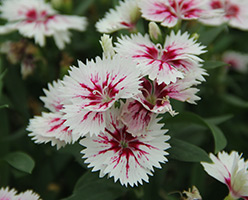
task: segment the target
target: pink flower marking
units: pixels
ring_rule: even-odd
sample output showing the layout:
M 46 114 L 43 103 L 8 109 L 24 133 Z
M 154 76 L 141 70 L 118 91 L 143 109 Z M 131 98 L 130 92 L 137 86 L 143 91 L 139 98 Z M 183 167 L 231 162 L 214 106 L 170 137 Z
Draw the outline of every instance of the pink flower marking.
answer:
M 184 19 L 196 19 L 200 17 L 204 11 L 203 5 L 202 7 L 203 2 L 196 0 L 149 0 L 147 1 L 140 1 L 140 5 L 142 14 L 143 17 L 149 20 L 154 21 L 161 22 L 161 25 L 171 27 L 175 26 L 179 20 Z
M 201 66 L 200 62 L 203 61 L 196 55 L 206 52 L 202 49 L 206 48 L 197 43 L 193 38 L 189 38 L 189 35 L 186 33 L 183 34 L 179 31 L 176 35 L 173 31 L 168 37 L 167 35 L 164 45 L 159 44 L 155 44 L 150 40 L 148 35 L 143 36 L 140 34 L 135 35 L 131 35 L 131 37 L 127 37 L 118 38 L 118 42 L 116 45 L 116 49 L 117 53 L 124 56 L 133 58 L 133 59 L 137 64 L 141 71 L 143 75 L 148 75 L 151 80 L 157 79 L 158 83 L 164 82 L 167 84 L 176 82 L 178 78 L 184 78 L 185 73 Z
M 122 185 L 128 185 L 132 186 L 138 184 L 138 182 L 142 184 L 142 180 L 147 182 L 148 178 L 147 174 L 151 174 L 153 170 L 153 166 L 160 167 L 159 162 L 164 162 L 168 160 L 163 156 L 168 154 L 164 151 L 170 147 L 169 144 L 165 143 L 169 138 L 169 136 L 164 135 L 165 130 L 161 130 L 162 125 L 158 124 L 158 119 L 153 119 L 148 129 L 139 136 L 133 136 L 133 133 L 128 132 L 128 126 L 122 123 L 118 118 L 120 115 L 120 110 L 114 109 L 109 110 L 108 122 L 104 131 L 100 133 L 96 136 L 94 135 L 90 137 L 87 134 L 79 143 L 87 148 L 80 152 L 84 154 L 83 158 L 87 158 L 84 163 L 89 163 L 89 167 L 94 167 L 92 171 L 100 170 L 100 178 L 106 174 L 109 174 L 109 178 L 113 176 L 115 181 L 119 179 Z
M 128 127 L 127 132 L 131 133 L 134 136 L 138 136 L 142 134 L 148 126 L 154 115 L 155 114 L 145 108 L 139 101 L 135 100 L 127 100 L 122 109 L 121 118 L 122 122 Z
M 226 11 L 226 17 L 229 18 L 237 17 L 238 14 L 240 9 L 239 8 L 237 5 L 228 5 Z
M 107 109 L 112 102 L 115 101 L 115 96 L 125 87 L 121 87 L 120 89 L 115 88 L 126 79 L 126 76 L 123 77 L 116 81 L 116 75 L 111 77 L 110 73 L 107 73 L 106 78 L 103 82 L 99 84 L 101 78 L 96 75 L 94 80 L 91 78 L 90 80 L 92 84 L 92 87 L 89 86 L 83 83 L 79 83 L 82 88 L 88 92 L 88 94 L 84 95 L 79 95 L 82 99 L 86 99 L 90 100 L 90 102 L 85 104 L 82 108 L 86 108 L 89 106 L 97 106 L 99 110 L 100 109 Z M 117 81 L 116 82 L 116 83 L 113 82 Z

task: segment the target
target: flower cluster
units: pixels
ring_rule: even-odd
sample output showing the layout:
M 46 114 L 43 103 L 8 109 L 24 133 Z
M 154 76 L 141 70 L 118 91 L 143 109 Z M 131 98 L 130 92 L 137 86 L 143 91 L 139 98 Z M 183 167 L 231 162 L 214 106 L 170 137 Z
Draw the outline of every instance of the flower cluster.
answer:
M 182 20 L 197 20 L 202 23 L 209 25 L 216 26 L 226 23 L 232 27 L 237 28 L 243 30 L 248 30 L 248 22 L 247 24 L 248 16 L 247 10 L 248 8 L 248 2 L 241 0 L 134 0 L 132 1 L 128 0 L 120 1 L 120 5 L 118 5 L 115 9 L 111 9 L 104 17 L 105 18 L 100 19 L 96 25 L 97 31 L 104 33 L 110 33 L 120 29 L 124 29 L 135 30 L 136 24 L 140 16 L 147 20 L 161 23 L 161 25 L 169 28 L 174 27 L 178 24 L 180 24 Z
M 155 44 L 150 40 L 148 35 L 143 36 L 139 34 L 126 37 L 118 38 L 118 42 L 113 45 L 110 36 L 103 35 L 100 42 L 103 48 L 103 58 L 97 57 L 93 60 L 87 61 L 86 64 L 78 61 L 78 67 L 72 66 L 67 76 L 61 81 L 54 82 L 48 86 L 48 90 L 44 90 L 46 96 L 41 98 L 50 113 L 43 112 L 41 116 L 37 116 L 31 119 L 27 129 L 31 132 L 28 136 L 32 136 L 36 143 L 43 143 L 50 142 L 58 148 L 66 144 L 75 142 L 82 137 L 80 144 L 86 148 L 82 152 L 84 160 L 95 171 L 100 170 L 100 177 L 108 174 L 109 178 L 113 176 L 115 181 L 119 180 L 122 185 L 131 186 L 142 184 L 142 180 L 148 182 L 148 175 L 152 175 L 153 167 L 161 168 L 160 163 L 166 162 L 168 153 L 164 151 L 171 147 L 167 142 L 170 137 L 164 134 L 168 131 L 162 129 L 163 125 L 159 123 L 158 114 L 168 112 L 174 116 L 175 112 L 170 103 L 170 99 L 193 103 L 201 98 L 195 95 L 198 89 L 194 87 L 204 81 L 203 77 L 206 73 L 201 66 L 202 60 L 197 56 L 206 51 L 203 46 L 198 43 L 186 33 L 172 33 L 165 38 L 165 45 Z
M 0 26 L 0 34 L 6 34 L 18 30 L 20 34 L 28 38 L 34 38 L 35 42 L 36 43 L 43 47 L 45 44 L 45 37 L 53 36 L 55 42 L 59 49 L 63 49 L 65 46 L 65 44 L 70 42 L 70 34 L 69 29 L 72 29 L 80 31 L 84 31 L 87 23 L 85 17 L 74 16 L 64 15 L 58 14 L 51 6 L 43 0 L 3 0 L 0 6 L 0 17 L 8 21 L 6 25 Z
M 219 152 L 217 158 L 215 155 L 211 154 L 210 153 L 210 157 L 213 163 L 207 163 L 203 162 L 201 163 L 208 174 L 224 184 L 226 184 L 229 190 L 229 198 L 226 199 L 231 199 L 236 200 L 242 198 L 244 199 L 248 199 L 248 161 L 244 161 L 244 157 L 242 159 L 238 152 L 234 151 L 233 151 L 229 154 L 223 151 L 224 152 Z
M 33 190 L 28 190 L 24 192 L 17 194 L 17 191 L 14 189 L 9 189 L 8 187 L 6 188 L 1 188 L 0 191 L 0 200 L 41 200 L 40 196 L 32 191 Z

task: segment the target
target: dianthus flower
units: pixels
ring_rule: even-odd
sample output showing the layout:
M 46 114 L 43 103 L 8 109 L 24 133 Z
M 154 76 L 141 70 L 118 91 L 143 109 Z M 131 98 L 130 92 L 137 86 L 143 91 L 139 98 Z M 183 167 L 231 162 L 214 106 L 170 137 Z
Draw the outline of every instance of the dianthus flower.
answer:
M 135 185 L 142 184 L 142 181 L 148 182 L 148 175 L 152 175 L 153 167 L 161 168 L 160 163 L 163 163 L 167 161 L 166 155 L 169 155 L 165 150 L 171 147 L 166 141 L 168 141 L 170 137 L 164 134 L 168 131 L 166 130 L 161 130 L 163 125 L 158 123 L 159 119 L 155 119 L 151 122 L 149 127 L 139 136 L 134 137 L 131 133 L 127 132 L 127 125 L 125 125 L 119 120 L 120 114 L 120 109 L 113 109 L 108 110 L 108 122 L 104 131 L 99 134 L 98 136 L 94 135 L 91 137 L 88 135 L 80 141 L 80 144 L 86 147 L 81 153 L 84 154 L 83 158 L 86 158 L 85 163 L 89 163 L 88 167 L 93 167 L 92 171 L 96 171 L 100 170 L 100 178 L 108 173 L 108 177 L 114 177 L 115 183 L 118 179 L 121 184 L 127 186 L 129 185 L 133 187 Z
M 123 29 L 129 29 L 131 30 L 135 28 L 137 20 L 139 19 L 140 15 L 140 13 L 139 8 L 137 4 L 137 0 L 123 0 L 125 1 L 120 1 L 119 5 L 114 9 L 110 9 L 105 15 L 104 18 L 100 19 L 96 24 L 96 27 L 99 32 L 104 33 L 111 33 L 118 30 Z
M 79 61 L 79 67 L 72 67 L 69 75 L 64 78 L 63 82 L 65 86 L 61 94 L 65 100 L 71 101 L 71 103 L 64 105 L 64 109 L 66 122 L 71 129 L 81 132 L 80 137 L 90 132 L 90 134 L 98 134 L 99 132 L 104 130 L 105 124 L 105 111 L 109 109 L 116 101 L 122 98 L 126 99 L 132 97 L 140 92 L 139 89 L 139 83 L 140 73 L 134 62 L 130 59 L 122 58 L 118 56 L 114 56 L 113 58 L 103 58 L 97 57 L 95 62 L 93 61 L 87 61 L 86 65 Z
M 122 107 L 121 115 L 120 118 L 123 123 L 127 126 L 127 132 L 131 133 L 134 136 L 140 136 L 148 127 L 150 123 L 153 119 L 157 117 L 157 114 L 154 113 L 147 109 L 138 101 L 130 98 L 126 102 Z
M 234 51 L 226 51 L 222 56 L 222 60 L 228 64 L 230 65 L 227 67 L 236 71 L 243 72 L 247 72 L 248 70 L 248 55 L 246 54 Z
M 51 6 L 43 0 L 3 0 L 1 7 L 0 5 L 1 18 L 5 19 L 8 21 L 6 25 L 0 26 L 0 34 L 5 34 L 13 31 L 18 30 L 21 35 L 28 38 L 34 38 L 35 42 L 36 43 L 43 47 L 45 44 L 45 37 L 53 36 L 55 42 L 59 49 L 63 49 L 65 46 L 65 44 L 70 42 L 70 34 L 69 29 L 72 29 L 80 31 L 84 31 L 86 27 L 86 21 L 85 17 L 62 15 L 58 14 Z
M 143 75 L 148 75 L 151 80 L 157 79 L 157 81 L 160 85 L 163 82 L 167 84 L 171 82 L 176 82 L 177 78 L 183 78 L 186 72 L 194 70 L 200 67 L 202 60 L 197 56 L 205 52 L 204 47 L 198 43 L 186 33 L 181 34 L 180 30 L 176 35 L 173 31 L 169 36 L 166 37 L 165 42 L 163 48 L 161 44 L 155 44 L 150 40 L 148 35 L 143 36 L 140 34 L 135 35 L 131 35 L 131 37 L 125 36 L 118 38 L 118 42 L 115 49 L 117 53 L 123 56 L 130 57 L 135 61 L 142 72 Z
M 181 20 L 190 20 L 197 19 L 204 16 L 207 16 L 207 12 L 205 9 L 205 5 L 206 7 L 207 0 L 140 0 L 139 5 L 141 9 L 142 17 L 143 17 L 148 20 L 157 22 L 161 22 L 162 27 L 163 26 L 169 27 L 173 27 Z
M 202 22 L 206 24 L 218 26 L 219 25 L 226 23 L 232 27 L 237 28 L 243 30 L 248 30 L 248 2 L 243 0 L 209 0 L 207 7 L 210 10 L 223 9 L 224 11 L 223 15 L 216 16 L 211 18 L 201 19 Z
M 219 152 L 217 158 L 214 154 L 210 154 L 210 158 L 211 158 L 213 163 L 211 163 L 201 162 L 205 170 L 208 174 L 224 184 L 226 184 L 229 190 L 229 199 L 238 200 L 236 199 L 242 198 L 246 200 L 248 199 L 248 161 L 244 161 L 244 160 L 238 152 L 234 151 L 233 151 L 229 154 L 223 151 L 224 152 Z
M 0 200 L 41 200 L 39 195 L 32 191 L 33 190 L 28 190 L 19 194 L 16 193 L 18 192 L 14 189 L 11 189 L 11 191 L 8 187 L 6 188 L 1 188 L 0 191 Z
M 46 96 L 40 98 L 45 103 L 45 107 L 52 112 L 46 113 L 48 112 L 42 112 L 41 116 L 36 116 L 30 120 L 27 130 L 31 132 L 29 134 L 36 143 L 44 143 L 51 142 L 51 145 L 54 146 L 56 145 L 58 149 L 67 144 L 77 140 L 78 139 L 77 134 L 73 135 L 73 131 L 68 129 L 70 128 L 65 125 L 65 119 L 63 119 L 64 115 L 63 109 L 63 105 L 62 101 L 65 101 L 59 96 L 59 88 L 63 86 L 62 81 L 57 81 L 59 82 L 54 81 L 53 84 L 49 84 L 48 87 L 49 90 L 44 90 Z

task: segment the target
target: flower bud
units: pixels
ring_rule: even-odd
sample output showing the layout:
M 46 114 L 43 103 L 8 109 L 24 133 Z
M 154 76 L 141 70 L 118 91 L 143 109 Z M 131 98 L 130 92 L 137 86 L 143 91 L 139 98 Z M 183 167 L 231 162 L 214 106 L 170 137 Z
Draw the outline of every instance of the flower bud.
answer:
M 149 34 L 151 39 L 156 42 L 160 40 L 161 36 L 161 31 L 158 25 L 154 22 L 150 22 L 149 25 Z
M 114 47 L 113 49 L 112 39 L 109 35 L 105 34 L 103 34 L 103 36 L 101 38 L 100 43 L 102 47 L 104 56 L 107 58 L 108 57 L 113 57 L 115 54 Z

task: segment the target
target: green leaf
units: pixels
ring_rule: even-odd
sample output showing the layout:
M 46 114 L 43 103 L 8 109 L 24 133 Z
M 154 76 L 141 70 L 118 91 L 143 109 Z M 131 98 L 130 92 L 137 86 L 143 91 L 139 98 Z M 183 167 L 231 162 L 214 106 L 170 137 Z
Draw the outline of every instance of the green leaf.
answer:
M 205 120 L 209 123 L 217 125 L 227 121 L 232 118 L 233 118 L 233 115 L 231 114 L 226 114 L 228 115 L 219 116 L 206 119 Z
M 9 106 L 6 104 L 3 105 L 2 106 L 1 104 L 0 109 L 4 108 L 8 108 Z
M 4 160 L 13 167 L 23 172 L 25 172 L 31 174 L 32 171 L 35 165 L 35 163 L 33 159 L 28 155 L 26 153 L 20 152 L 15 152 L 7 154 L 4 158 Z
M 236 96 L 228 94 L 229 95 L 225 95 L 223 98 L 226 102 L 232 105 L 240 108 L 243 108 L 247 109 L 248 107 L 248 102 L 243 100 L 243 99 L 240 98 Z
M 75 186 L 73 193 L 71 196 L 62 200 L 100 200 L 98 199 L 105 200 L 103 199 L 110 200 L 114 200 L 119 197 L 122 196 L 126 189 L 118 183 L 114 183 L 113 180 L 109 180 L 105 178 L 100 178 L 98 177 L 98 173 L 86 172 L 78 181 Z
M 208 70 L 211 69 L 215 69 L 221 67 L 229 65 L 228 64 L 224 62 L 218 61 L 208 60 L 210 61 L 205 61 L 203 65 L 203 69 L 204 68 Z
M 78 15 L 81 15 L 86 12 L 86 10 L 96 1 L 94 0 L 83 0 L 85 1 L 81 1 L 80 5 L 75 9 L 74 13 Z
M 208 120 L 206 120 L 201 117 L 200 116 L 193 113 L 187 112 L 183 112 L 181 113 L 170 120 L 167 120 L 167 123 L 171 123 L 172 121 L 175 123 L 182 122 L 187 123 L 191 123 L 200 125 L 209 129 L 211 132 L 214 138 L 215 146 L 215 153 L 216 153 L 225 148 L 227 141 L 223 133 L 215 124 Z
M 169 154 L 169 157 L 178 160 L 188 162 L 199 162 L 204 161 L 208 162 L 211 161 L 207 153 L 202 149 L 201 148 L 189 143 L 178 139 L 172 138 L 170 141 L 171 147 L 172 148 L 168 150 Z
M 227 30 L 228 26 L 225 24 L 222 25 L 217 27 L 213 27 L 205 29 L 205 26 L 203 30 L 201 30 L 199 34 L 200 34 L 199 42 L 203 43 L 204 45 L 208 45 L 212 43 L 224 30 Z

